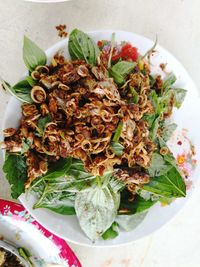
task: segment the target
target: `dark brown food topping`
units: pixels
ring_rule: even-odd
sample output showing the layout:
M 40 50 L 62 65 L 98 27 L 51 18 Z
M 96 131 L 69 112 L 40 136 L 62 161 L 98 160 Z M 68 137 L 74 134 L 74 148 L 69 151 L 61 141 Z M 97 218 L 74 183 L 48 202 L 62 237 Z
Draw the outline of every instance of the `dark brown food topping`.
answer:
M 67 29 L 66 25 L 62 24 L 61 24 L 57 26 L 56 25 L 56 29 L 58 32 L 58 36 L 62 38 L 63 37 L 67 37 L 68 33 L 66 31 L 66 27 Z

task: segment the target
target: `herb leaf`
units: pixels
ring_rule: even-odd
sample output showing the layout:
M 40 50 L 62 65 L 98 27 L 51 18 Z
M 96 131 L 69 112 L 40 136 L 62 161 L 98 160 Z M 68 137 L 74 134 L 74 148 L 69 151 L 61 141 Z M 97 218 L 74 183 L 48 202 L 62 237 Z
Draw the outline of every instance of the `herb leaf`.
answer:
M 180 108 L 186 96 L 187 90 L 179 88 L 174 88 L 173 91 L 175 100 L 174 104 L 176 108 Z
M 23 138 L 22 141 L 22 145 L 21 154 L 22 154 L 26 153 L 29 149 L 31 145 L 31 143 L 29 139 Z
M 77 29 L 74 29 L 70 34 L 69 38 L 68 47 L 69 52 L 72 59 L 80 59 L 85 60 L 88 64 L 95 65 L 96 63 L 97 58 L 100 52 L 98 47 L 95 43 L 88 35 L 81 31 Z
M 46 208 L 57 213 L 65 215 L 71 215 L 75 214 L 74 204 L 75 194 L 80 191 L 92 185 L 93 181 L 97 176 L 93 176 L 85 171 L 83 163 L 79 160 L 74 159 L 70 158 L 65 159 L 61 159 L 52 166 L 47 173 L 47 174 L 37 180 L 32 186 L 32 190 L 39 196 L 39 200 L 34 206 L 34 208 Z
M 152 90 L 149 96 L 150 96 L 150 99 L 155 109 L 155 111 L 156 115 L 160 115 L 162 110 L 161 111 L 160 102 L 158 96 L 155 90 Z
M 186 195 L 186 187 L 182 177 L 178 170 L 174 167 L 172 167 L 168 172 L 160 176 L 156 177 L 152 177 L 150 182 L 149 183 L 144 185 L 143 187 L 143 191 L 144 190 L 157 194 L 161 196 L 168 197 L 185 197 Z
M 5 90 L 7 90 L 10 94 L 14 96 L 20 101 L 28 103 L 32 103 L 33 101 L 30 94 L 31 90 L 31 86 L 30 85 L 26 80 L 23 80 L 19 82 L 12 87 L 10 84 L 4 81 L 2 81 L 2 84 Z
M 176 76 L 172 73 L 169 74 L 169 75 L 165 80 L 163 84 L 163 91 L 168 90 L 166 89 L 171 89 L 172 85 L 176 82 Z
M 112 151 L 116 154 L 114 155 L 121 156 L 123 154 L 124 146 L 122 145 L 118 142 L 120 138 L 123 127 L 123 123 L 124 122 L 120 121 L 117 127 L 113 137 L 112 139 L 111 146 Z
M 135 62 L 124 61 L 120 61 L 114 65 L 109 69 L 110 76 L 113 77 L 115 82 L 119 85 L 123 85 L 128 74 L 136 67 L 137 63 Z
M 178 167 L 177 162 L 175 158 L 171 152 L 167 153 L 169 154 L 163 155 L 163 157 L 166 162 L 167 163 L 174 167 L 178 169 Z M 158 137 L 158 140 L 160 148 L 165 147 L 167 148 L 167 144 L 166 143 L 163 139 L 164 138 Z M 168 150 L 170 151 L 169 148 Z
M 42 208 L 46 208 L 56 213 L 63 215 L 74 215 L 76 214 L 75 210 L 73 206 L 69 206 L 69 203 L 65 204 L 65 202 L 63 201 L 58 201 L 52 200 L 54 201 L 48 203 L 44 203 L 44 202 L 39 205 L 36 206 L 36 205 L 33 207 Z
M 90 180 L 91 180 L 95 178 L 97 176 L 95 176 L 91 174 L 86 171 L 85 170 L 84 165 L 82 161 L 77 159 L 72 159 L 72 162 L 70 167 L 66 173 L 67 176 L 75 179 L 78 181 L 85 180 L 83 181 Z
M 150 130 L 150 136 L 152 140 L 155 140 L 159 126 L 160 115 L 159 117 L 158 115 L 157 119 L 156 117 L 152 124 Z
M 102 238 L 105 240 L 112 239 L 116 238 L 119 234 L 117 230 L 118 230 L 118 224 L 116 222 L 112 222 L 114 223 L 109 227 L 111 228 L 109 228 L 103 233 Z
M 46 115 L 46 116 L 39 119 L 38 122 L 38 127 L 41 132 L 39 133 L 43 134 L 45 130 L 46 124 L 52 121 L 52 119 L 50 115 Z
M 162 137 L 165 142 L 167 142 L 171 137 L 173 133 L 176 129 L 177 128 L 177 124 L 173 123 L 167 125 L 165 125 L 163 130 Z
M 130 91 L 132 95 L 132 102 L 136 104 L 138 103 L 139 99 L 139 95 L 134 88 L 135 87 L 130 86 Z
M 119 141 L 123 127 L 123 123 L 124 122 L 120 121 L 117 127 L 113 137 L 112 140 L 112 141 L 117 142 Z
M 136 228 L 144 219 L 147 214 L 147 211 L 143 212 L 142 212 L 130 215 L 120 215 L 116 217 L 116 221 L 119 227 L 120 228 L 125 231 L 130 231 Z
M 19 82 L 12 87 L 12 89 L 15 93 L 16 97 L 20 98 L 22 102 L 32 103 L 33 101 L 31 97 L 30 91 L 31 93 L 31 87 L 29 83 L 25 80 L 23 80 Z
M 172 167 L 172 166 L 167 163 L 160 154 L 156 153 L 155 152 L 152 156 L 150 167 L 148 169 L 149 173 L 151 177 L 158 176 L 162 175 L 169 171 Z
M 164 156 L 165 161 L 172 165 L 173 166 L 178 169 L 177 161 L 176 160 L 172 153 L 169 153 L 165 155 Z
M 11 186 L 11 196 L 15 199 L 16 199 L 25 191 L 25 187 L 24 184 L 27 178 L 27 168 L 25 160 L 23 156 L 22 155 L 18 155 L 6 153 L 5 161 L 3 166 L 3 170 L 6 175 L 6 177 L 8 181 Z
M 51 187 L 51 184 L 50 184 L 46 186 L 43 192 L 43 193 L 38 201 L 34 206 L 34 208 L 46 208 L 50 210 L 59 214 L 66 215 L 73 215 L 75 214 L 74 203 L 68 198 L 70 198 L 72 194 L 68 194 L 64 192 L 61 191 L 56 193 L 57 189 L 54 183 Z
M 38 65 L 45 65 L 47 60 L 46 54 L 45 54 L 43 50 L 38 47 L 35 43 L 28 38 L 29 37 L 24 36 L 23 53 L 23 57 L 25 64 L 29 71 L 33 71 Z
M 154 201 L 150 199 L 147 200 L 142 197 L 138 195 L 136 197 L 133 202 L 128 200 L 128 194 L 127 190 L 124 190 L 121 194 L 121 201 L 119 211 L 120 217 L 122 213 L 123 214 L 134 214 L 142 212 L 148 209 L 155 204 L 156 201 Z M 123 210 L 123 213 L 120 211 Z M 126 211 L 126 212 L 124 211 L 125 209 Z
M 113 142 L 112 140 L 111 145 L 111 147 L 112 151 L 116 154 L 114 155 L 121 156 L 123 155 L 124 148 L 123 144 L 122 146 L 119 142 Z
M 100 237 L 112 224 L 117 214 L 118 207 L 120 199 L 120 194 L 112 191 L 111 188 L 107 187 L 102 188 L 98 187 L 91 187 L 77 193 L 75 201 L 75 208 L 77 216 L 79 220 L 80 225 L 82 229 L 89 238 L 94 241 Z
M 36 79 L 35 81 L 31 76 L 27 76 L 26 79 L 26 80 L 32 88 L 34 85 L 36 85 L 37 81 L 36 83 Z
M 40 178 L 43 180 L 55 180 L 57 178 L 64 176 L 67 172 L 71 166 L 72 160 L 72 158 L 71 157 L 65 158 L 67 159 L 62 158 L 55 163 L 55 164 L 50 167 L 48 171 L 45 175 Z

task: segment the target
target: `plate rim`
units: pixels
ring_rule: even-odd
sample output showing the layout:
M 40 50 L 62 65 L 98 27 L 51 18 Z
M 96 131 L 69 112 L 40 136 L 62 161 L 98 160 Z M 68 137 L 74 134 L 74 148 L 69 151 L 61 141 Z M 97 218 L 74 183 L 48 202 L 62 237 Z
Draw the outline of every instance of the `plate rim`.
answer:
M 30 221 L 25 220 L 25 223 L 28 223 L 34 226 L 36 230 L 40 231 L 41 234 L 55 245 L 60 250 L 59 255 L 60 259 L 61 259 L 72 262 L 69 264 L 77 264 L 73 266 L 80 267 L 81 267 L 81 265 L 77 257 L 64 239 L 57 235 L 53 233 L 48 229 L 37 221 L 33 215 L 21 204 L 17 203 L 13 201 L 0 198 L 0 216 L 5 217 L 12 217 L 13 216 L 9 216 L 6 212 L 8 206 L 12 211 L 11 210 L 12 215 L 20 217 L 12 212 L 15 211 L 21 212 L 25 211 L 25 215 L 29 214 L 31 219 L 34 219 Z M 53 236 L 52 240 L 49 239 L 50 236 Z

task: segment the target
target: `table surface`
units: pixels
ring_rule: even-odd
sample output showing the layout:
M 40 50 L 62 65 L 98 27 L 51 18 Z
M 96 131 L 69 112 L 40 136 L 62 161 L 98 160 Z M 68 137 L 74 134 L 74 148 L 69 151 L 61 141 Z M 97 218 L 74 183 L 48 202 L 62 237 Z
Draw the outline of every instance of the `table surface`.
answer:
M 63 3 L 51 4 L 42 4 L 26 2 L 19 0 L 0 0 L 0 76 L 11 83 L 17 81 L 25 70 L 22 59 L 22 39 L 24 34 L 27 35 L 43 48 L 46 49 L 59 40 L 54 26 L 61 24 L 66 24 L 69 31 L 75 27 L 81 28 L 85 31 L 89 30 L 104 29 L 111 29 L 131 31 L 145 36 L 154 39 L 157 33 L 159 43 L 175 55 L 182 63 L 188 71 L 199 89 L 200 79 L 199 70 L 200 55 L 199 51 L 200 43 L 200 15 L 199 17 L 200 4 L 200 0 L 162 0 L 75 0 Z M 184 208 L 172 221 L 152 235 L 132 244 L 115 248 L 89 248 L 70 244 L 82 263 L 84 267 L 173 267 L 200 267 L 200 211 L 199 207 L 200 199 L 200 186 L 198 185 L 195 190 L 193 195 Z M 0 197 L 10 199 L 8 183 L 5 181 L 4 174 L 0 170 Z M 0 112 L 0 124 L 9 98 L 1 89 L 0 95 L 1 99 Z M 0 161 L 2 166 L 2 155 Z

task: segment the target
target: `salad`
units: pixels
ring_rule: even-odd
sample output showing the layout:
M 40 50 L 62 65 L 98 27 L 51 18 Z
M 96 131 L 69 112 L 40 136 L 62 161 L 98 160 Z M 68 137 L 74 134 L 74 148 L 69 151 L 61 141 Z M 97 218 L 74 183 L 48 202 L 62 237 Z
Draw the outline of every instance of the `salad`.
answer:
M 25 78 L 13 86 L 3 80 L 3 87 L 22 102 L 22 116 L 17 129 L 9 128 L 4 130 L 4 140 L 0 145 L 6 152 L 3 169 L 7 179 L 11 186 L 11 193 L 13 198 L 18 198 L 22 193 L 35 194 L 37 201 L 33 208 L 45 208 L 63 215 L 76 215 L 83 231 L 93 242 L 99 238 L 108 239 L 117 237 L 120 230 L 128 231 L 134 228 L 145 216 L 151 206 L 158 202 L 169 203 L 177 198 L 186 196 L 186 188 L 184 179 L 173 155 L 168 147 L 167 143 L 176 127 L 175 123 L 169 122 L 174 107 L 179 109 L 186 94 L 186 90 L 175 87 L 176 77 L 172 72 L 164 78 L 151 72 L 151 54 L 155 51 L 156 43 L 145 55 L 141 55 L 137 48 L 128 42 L 116 43 L 114 33 L 111 40 L 99 40 L 96 44 L 87 34 L 75 28 L 69 35 L 68 48 L 70 59 L 64 57 L 60 51 L 51 58 L 48 64 L 45 53 L 34 43 L 24 36 L 23 57 L 29 72 Z

